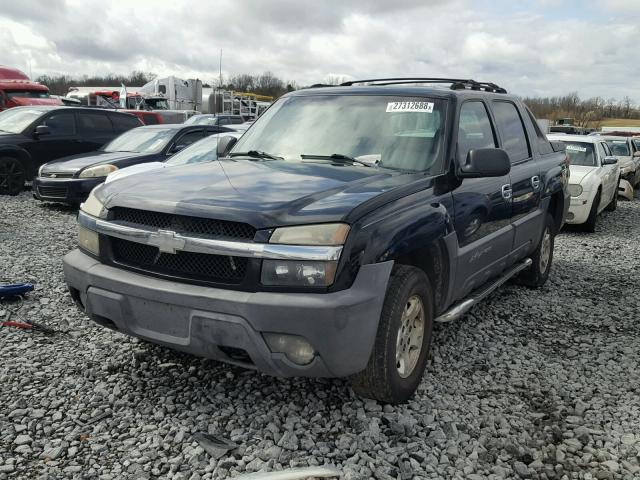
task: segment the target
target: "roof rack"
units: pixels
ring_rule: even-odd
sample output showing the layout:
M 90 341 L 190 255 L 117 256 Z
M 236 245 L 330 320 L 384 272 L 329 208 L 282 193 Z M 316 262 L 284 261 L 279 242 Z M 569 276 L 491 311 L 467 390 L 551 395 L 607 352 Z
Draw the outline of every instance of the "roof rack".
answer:
M 416 77 L 414 78 L 387 78 L 375 79 L 357 80 L 344 82 L 339 86 L 351 86 L 355 84 L 366 84 L 383 86 L 388 85 L 413 84 L 418 83 L 444 83 L 451 84 L 450 87 L 453 90 L 467 89 L 474 90 L 478 90 L 496 93 L 507 93 L 506 89 L 502 88 L 495 84 L 490 82 L 480 82 L 470 79 L 431 78 Z

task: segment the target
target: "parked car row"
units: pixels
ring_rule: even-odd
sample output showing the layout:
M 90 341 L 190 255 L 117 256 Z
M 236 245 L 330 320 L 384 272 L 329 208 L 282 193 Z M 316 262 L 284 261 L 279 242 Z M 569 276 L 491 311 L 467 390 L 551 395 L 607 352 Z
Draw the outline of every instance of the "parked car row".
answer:
M 0 194 L 15 195 L 23 190 L 26 181 L 33 181 L 35 198 L 42 200 L 78 204 L 86 198 L 93 187 L 103 182 L 108 174 L 118 169 L 141 163 L 161 161 L 202 138 L 216 133 L 244 131 L 249 125 L 214 120 L 202 123 L 168 124 L 144 126 L 138 117 L 119 111 L 62 106 L 29 106 L 13 108 L 0 113 Z

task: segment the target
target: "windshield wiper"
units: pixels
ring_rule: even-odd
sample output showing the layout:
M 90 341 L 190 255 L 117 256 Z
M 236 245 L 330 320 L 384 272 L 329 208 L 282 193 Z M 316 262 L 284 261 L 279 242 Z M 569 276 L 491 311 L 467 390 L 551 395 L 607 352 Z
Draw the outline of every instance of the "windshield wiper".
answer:
M 250 150 L 246 152 L 234 152 L 229 154 L 229 157 L 239 157 L 244 156 L 254 158 L 278 160 L 283 160 L 283 158 L 268 153 L 263 151 L 255 150 Z
M 302 159 L 311 159 L 330 160 L 335 163 L 344 164 L 357 164 L 362 165 L 368 167 L 372 167 L 372 165 L 357 159 L 344 154 L 334 153 L 335 154 L 327 155 L 305 154 L 300 155 Z

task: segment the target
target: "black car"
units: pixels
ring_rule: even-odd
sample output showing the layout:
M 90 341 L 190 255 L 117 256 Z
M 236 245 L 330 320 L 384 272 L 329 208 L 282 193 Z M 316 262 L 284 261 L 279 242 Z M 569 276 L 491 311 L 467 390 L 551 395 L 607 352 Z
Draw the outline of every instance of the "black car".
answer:
M 129 114 L 93 109 L 58 106 L 26 106 L 9 109 L 0 113 L 0 194 L 17 195 L 24 187 L 25 181 L 33 179 L 40 165 L 62 157 L 94 151 L 124 132 L 142 125 L 139 119 Z
M 140 127 L 125 133 L 114 139 L 99 150 L 90 153 L 70 156 L 43 165 L 38 172 L 38 176 L 34 180 L 34 197 L 39 200 L 78 204 L 84 201 L 94 187 L 103 182 L 108 174 L 122 168 L 141 163 L 161 161 L 197 141 L 209 135 L 232 130 L 225 127 L 176 124 L 163 124 Z
M 564 223 L 570 203 L 567 159 L 563 146 L 549 142 L 524 102 L 494 84 L 469 80 L 394 78 L 345 83 L 341 86 L 298 90 L 279 98 L 239 140 L 223 138 L 218 142 L 218 161 L 155 170 L 142 177 L 134 175 L 97 187 L 79 212 L 79 248 L 64 256 L 64 272 L 73 299 L 100 325 L 165 346 L 282 376 L 348 377 L 359 395 L 391 403 L 406 401 L 419 386 L 427 364 L 434 323 L 456 320 L 510 278 L 530 287 L 541 287 L 550 275 L 555 236 Z

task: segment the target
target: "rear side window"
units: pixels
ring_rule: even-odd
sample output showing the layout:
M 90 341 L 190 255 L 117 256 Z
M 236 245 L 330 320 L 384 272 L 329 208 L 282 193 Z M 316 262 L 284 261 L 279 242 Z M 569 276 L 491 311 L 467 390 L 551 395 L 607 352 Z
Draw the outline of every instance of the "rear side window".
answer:
M 120 132 L 124 132 L 137 127 L 141 126 L 140 120 L 137 117 L 129 115 L 121 115 L 111 115 L 110 117 L 116 131 Z
M 525 108 L 531 122 L 537 138 L 537 144 L 539 153 L 543 155 L 553 153 L 554 151 L 551 144 L 542 131 L 536 119 L 530 110 L 527 108 Z
M 151 114 L 143 114 L 143 122 L 147 125 L 154 125 L 159 123 L 157 118 L 155 115 Z
M 76 133 L 75 114 L 72 112 L 57 112 L 59 113 L 54 113 L 44 121 L 44 125 L 48 126 L 50 131 L 51 135 L 63 136 L 68 135 L 72 135 Z
M 113 129 L 111 122 L 107 116 L 101 113 L 85 112 L 78 113 L 79 130 L 87 132 L 98 133 L 111 133 Z
M 473 149 L 488 148 L 492 148 L 496 147 L 495 136 L 485 105 L 479 101 L 470 101 L 464 103 L 461 108 L 458 129 L 458 157 L 461 162 L 465 162 L 468 152 Z
M 500 101 L 493 101 L 493 108 L 498 129 L 502 142 L 502 147 L 509 155 L 511 162 L 514 163 L 530 158 L 530 153 L 527 138 L 522 120 L 514 104 L 510 102 Z

